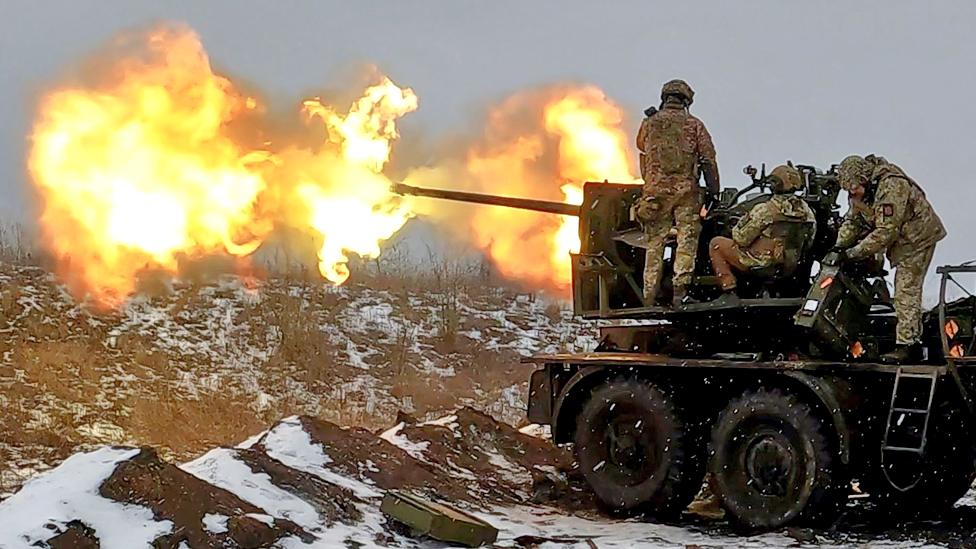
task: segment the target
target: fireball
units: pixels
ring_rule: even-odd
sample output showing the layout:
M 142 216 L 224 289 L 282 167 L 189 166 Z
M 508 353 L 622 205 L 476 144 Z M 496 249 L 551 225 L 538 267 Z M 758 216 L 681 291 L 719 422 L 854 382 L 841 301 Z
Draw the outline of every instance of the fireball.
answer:
M 444 163 L 439 167 L 417 170 L 408 177 L 408 183 L 423 186 L 463 187 L 474 191 L 509 196 L 521 196 L 581 204 L 583 199 L 582 184 L 588 181 L 610 181 L 618 183 L 640 183 L 632 169 L 634 162 L 627 145 L 622 111 L 596 87 L 561 86 L 516 94 L 490 110 L 485 136 L 470 146 L 461 165 Z M 520 281 L 527 286 L 567 292 L 571 281 L 570 253 L 580 250 L 578 218 L 496 207 L 431 205 L 418 201 L 416 205 L 425 214 L 453 225 L 463 223 L 472 243 L 483 249 L 503 276 Z
M 381 173 L 391 154 L 391 142 L 398 137 L 395 121 L 418 107 L 418 98 L 409 88 L 401 89 L 386 77 L 379 84 L 369 87 L 360 99 L 352 104 L 344 116 L 317 99 L 304 101 L 305 110 L 312 118 L 321 120 L 325 125 L 329 141 L 338 147 L 338 151 L 327 150 L 311 158 L 316 170 L 304 170 L 296 190 L 299 202 L 306 207 L 307 224 L 318 233 L 323 242 L 319 252 L 319 268 L 322 276 L 339 285 L 349 277 L 347 253 L 374 258 L 380 255 L 380 242 L 393 236 L 405 223 L 411 214 L 405 203 L 390 193 L 391 181 Z M 301 167 L 306 164 L 291 152 L 283 157 L 285 163 Z
M 180 258 L 223 252 L 239 256 L 251 253 L 271 226 L 254 219 L 254 204 L 267 184 L 255 167 L 267 154 L 243 147 L 227 136 L 226 125 L 256 101 L 241 94 L 228 79 L 215 74 L 196 35 L 183 28 L 168 28 L 152 32 L 146 41 L 144 55 L 118 59 L 103 82 L 87 87 L 64 87 L 44 96 L 31 138 L 28 168 L 43 201 L 40 223 L 45 246 L 61 263 L 61 273 L 78 294 L 90 294 L 98 303 L 115 304 L 133 292 L 138 274 L 147 269 L 176 272 Z
M 107 61 L 107 68 L 93 83 L 57 88 L 42 98 L 33 130 L 28 162 L 31 178 L 43 202 L 40 220 L 43 244 L 59 264 L 59 271 L 75 294 L 106 306 L 118 305 L 135 292 L 140 275 L 149 270 L 179 276 L 181 261 L 215 255 L 250 256 L 278 225 L 297 226 L 313 234 L 320 243 L 320 272 L 330 281 L 341 284 L 350 275 L 346 266 L 350 252 L 373 258 L 380 253 L 380 242 L 397 232 L 411 215 L 406 203 L 389 192 L 390 182 L 381 172 L 391 156 L 391 142 L 398 137 L 396 119 L 417 108 L 417 95 L 382 76 L 344 111 L 315 98 L 303 102 L 303 110 L 310 122 L 323 124 L 321 142 L 294 144 L 282 150 L 255 150 L 244 143 L 259 141 L 265 132 L 253 118 L 263 109 L 256 99 L 240 92 L 230 79 L 215 73 L 198 37 L 187 28 L 166 26 L 148 33 L 136 53 Z M 249 123 L 230 130 L 247 115 Z

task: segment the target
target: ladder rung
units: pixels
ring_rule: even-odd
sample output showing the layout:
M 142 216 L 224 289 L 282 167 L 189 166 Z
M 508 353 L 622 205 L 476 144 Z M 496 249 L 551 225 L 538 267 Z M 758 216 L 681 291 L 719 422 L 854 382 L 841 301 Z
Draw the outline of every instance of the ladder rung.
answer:
M 937 373 L 926 373 L 922 374 L 918 373 L 898 373 L 897 376 L 903 378 L 928 379 L 933 381 L 937 379 L 938 375 Z
M 892 408 L 892 411 L 898 413 L 919 413 L 928 414 L 930 410 L 923 409 L 901 408 Z
M 888 446 L 883 446 L 881 450 L 892 451 L 900 451 L 918 453 L 923 453 L 921 448 L 910 447 Z

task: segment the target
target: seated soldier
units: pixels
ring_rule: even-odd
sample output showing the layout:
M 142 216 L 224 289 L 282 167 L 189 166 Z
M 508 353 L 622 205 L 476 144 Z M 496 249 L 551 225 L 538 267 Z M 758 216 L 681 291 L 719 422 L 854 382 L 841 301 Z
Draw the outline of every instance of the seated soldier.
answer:
M 732 238 L 716 237 L 710 241 L 709 254 L 714 272 L 718 278 L 723 292 L 719 299 L 726 300 L 733 298 L 738 283 L 734 272 L 745 272 L 779 266 L 788 271 L 795 267 L 800 253 L 812 241 L 816 228 L 815 215 L 807 203 L 793 193 L 803 187 L 801 175 L 794 167 L 783 165 L 774 169 L 767 178 L 773 194 L 770 200 L 756 205 L 738 221 L 732 231 Z

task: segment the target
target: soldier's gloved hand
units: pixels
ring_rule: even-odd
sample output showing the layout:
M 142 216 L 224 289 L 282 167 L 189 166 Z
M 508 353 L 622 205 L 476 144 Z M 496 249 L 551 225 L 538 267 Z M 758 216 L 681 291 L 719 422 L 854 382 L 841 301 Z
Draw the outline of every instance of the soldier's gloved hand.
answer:
M 846 251 L 842 249 L 836 251 L 832 249 L 832 250 L 827 253 L 821 261 L 823 265 L 835 266 L 839 265 L 846 260 Z
M 703 205 L 703 211 L 708 212 L 712 210 L 718 203 L 718 197 L 715 193 L 707 192 L 705 195 Z

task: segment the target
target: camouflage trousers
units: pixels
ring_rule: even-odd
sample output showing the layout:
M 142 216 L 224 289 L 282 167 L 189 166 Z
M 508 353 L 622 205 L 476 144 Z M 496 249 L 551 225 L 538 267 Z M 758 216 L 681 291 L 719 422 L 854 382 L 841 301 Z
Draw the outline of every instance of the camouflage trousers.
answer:
M 935 245 L 906 256 L 895 267 L 895 294 L 893 299 L 895 308 L 897 322 L 896 331 L 896 343 L 900 345 L 919 343 L 922 329 L 921 320 L 922 291 L 924 279 L 933 258 Z
M 636 206 L 636 217 L 641 222 L 647 237 L 647 246 L 643 279 L 645 303 L 654 304 L 659 289 L 663 267 L 665 245 L 672 228 L 676 228 L 677 244 L 674 259 L 674 287 L 687 287 L 690 283 L 694 272 L 700 229 L 700 208 L 698 192 L 686 192 L 677 194 L 642 195 Z

